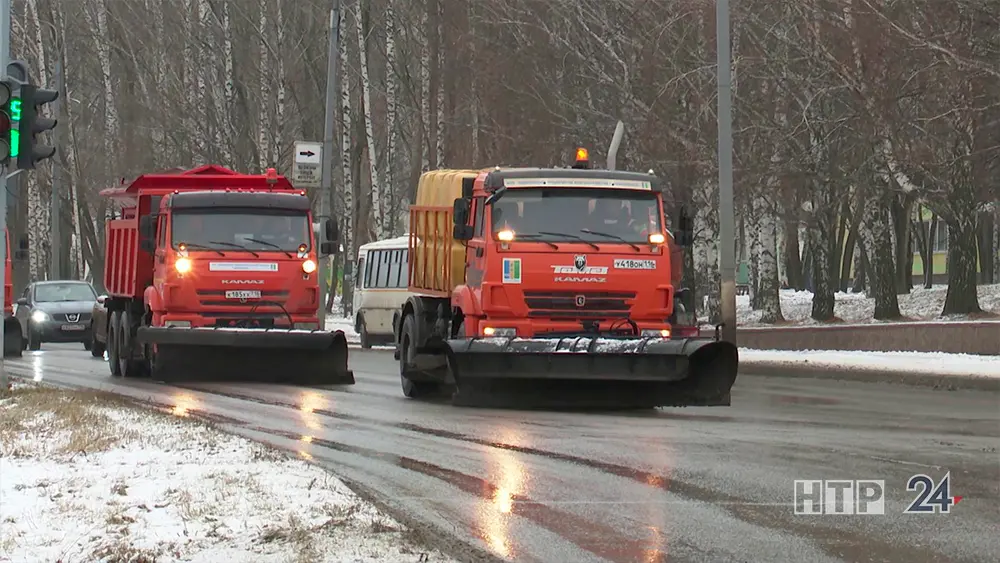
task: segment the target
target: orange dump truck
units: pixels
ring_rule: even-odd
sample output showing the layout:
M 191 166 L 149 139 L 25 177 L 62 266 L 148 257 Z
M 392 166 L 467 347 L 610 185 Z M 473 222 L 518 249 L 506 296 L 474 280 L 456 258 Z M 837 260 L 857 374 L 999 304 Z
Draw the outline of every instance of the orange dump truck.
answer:
M 479 170 L 437 170 L 421 175 L 414 206 L 410 207 L 409 289 L 414 295 L 403 305 L 397 330 L 397 352 L 404 395 L 414 397 L 450 390 L 457 402 L 476 402 L 503 394 L 528 399 L 550 398 L 573 405 L 646 407 L 694 405 L 727 407 L 737 374 L 738 352 L 733 344 L 715 339 L 678 337 L 672 327 L 675 291 L 671 274 L 671 246 L 665 229 L 660 181 L 651 174 L 591 169 L 582 150 L 573 169 L 520 168 Z M 673 237 L 681 244 L 690 244 L 690 221 L 683 216 Z
M 317 242 L 318 227 L 313 225 L 308 196 L 270 168 L 265 175 L 240 174 L 219 166 L 209 165 L 179 173 L 145 174 L 129 184 L 100 192 L 122 205 L 121 217 L 107 221 L 104 283 L 108 293 L 106 327 L 94 327 L 97 333 L 105 334 L 111 374 L 117 376 L 151 375 L 163 381 L 229 379 L 325 384 L 354 384 L 353 373 L 348 369 L 347 341 L 342 331 L 329 332 L 318 324 L 319 287 L 317 264 L 320 255 L 330 254 L 338 237 L 336 222 L 328 219 L 322 231 L 326 241 Z

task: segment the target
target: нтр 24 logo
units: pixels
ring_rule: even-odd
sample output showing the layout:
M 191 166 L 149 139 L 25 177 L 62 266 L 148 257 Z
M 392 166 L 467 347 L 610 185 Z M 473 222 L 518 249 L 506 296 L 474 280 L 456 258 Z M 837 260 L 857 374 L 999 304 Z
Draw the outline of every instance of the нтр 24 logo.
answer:
M 932 514 L 936 513 L 949 514 L 952 506 L 957 504 L 964 498 L 960 496 L 952 496 L 950 492 L 950 472 L 944 475 L 939 483 L 935 484 L 933 478 L 924 474 L 913 475 L 907 482 L 907 491 L 919 491 L 913 502 L 903 511 L 907 514 L 926 513 Z

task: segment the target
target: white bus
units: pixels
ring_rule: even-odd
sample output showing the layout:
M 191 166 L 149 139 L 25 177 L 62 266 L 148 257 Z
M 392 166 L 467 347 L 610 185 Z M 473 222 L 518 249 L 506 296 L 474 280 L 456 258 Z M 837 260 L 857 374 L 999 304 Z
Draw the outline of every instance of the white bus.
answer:
M 411 294 L 408 290 L 408 251 L 409 235 L 378 241 L 363 245 L 359 249 L 353 298 L 353 309 L 355 313 L 355 328 L 360 336 L 362 347 L 368 349 L 375 343 L 393 344 L 395 340 L 395 326 L 403 304 Z

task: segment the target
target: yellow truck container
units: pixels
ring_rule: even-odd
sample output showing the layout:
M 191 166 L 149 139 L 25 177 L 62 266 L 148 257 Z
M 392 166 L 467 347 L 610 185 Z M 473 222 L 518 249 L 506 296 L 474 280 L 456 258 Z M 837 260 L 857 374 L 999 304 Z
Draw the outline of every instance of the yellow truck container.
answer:
M 465 257 L 466 249 L 463 243 L 453 238 L 453 207 L 455 199 L 463 197 L 463 184 L 470 184 L 481 172 L 477 170 L 434 170 L 422 174 L 419 181 L 415 202 L 410 208 L 410 230 L 409 253 L 410 266 L 409 291 L 426 295 L 441 297 L 450 296 L 453 288 L 465 282 Z

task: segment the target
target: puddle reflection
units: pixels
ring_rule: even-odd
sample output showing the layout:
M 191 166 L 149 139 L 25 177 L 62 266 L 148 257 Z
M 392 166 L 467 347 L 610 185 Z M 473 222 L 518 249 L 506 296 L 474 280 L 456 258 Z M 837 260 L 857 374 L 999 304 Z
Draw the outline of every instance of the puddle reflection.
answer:
M 514 556 L 509 534 L 509 524 L 516 497 L 523 494 L 528 476 L 522 463 L 516 458 L 516 454 L 508 450 L 489 448 L 487 454 L 490 465 L 491 480 L 497 484 L 487 502 L 482 503 L 478 512 L 479 526 L 491 550 L 506 559 Z M 502 434 L 501 442 L 524 445 L 522 438 L 517 432 L 509 431 Z
M 41 382 L 43 379 L 43 373 L 42 356 L 39 354 L 37 354 L 32 356 L 32 378 L 34 382 Z
M 306 450 L 311 449 L 314 437 L 310 435 L 302 435 L 299 440 L 302 444 L 301 448 L 297 449 L 296 453 L 305 460 L 309 461 L 313 460 L 313 456 Z
M 176 416 L 185 417 L 189 416 L 189 410 L 196 410 L 198 406 L 198 400 L 192 395 L 184 393 L 173 394 L 172 399 L 174 406 L 170 412 Z
M 330 405 L 330 401 L 320 393 L 309 391 L 304 391 L 299 398 L 299 414 L 303 424 L 308 430 L 318 430 L 321 428 L 320 417 L 313 413 L 317 410 L 329 410 Z

